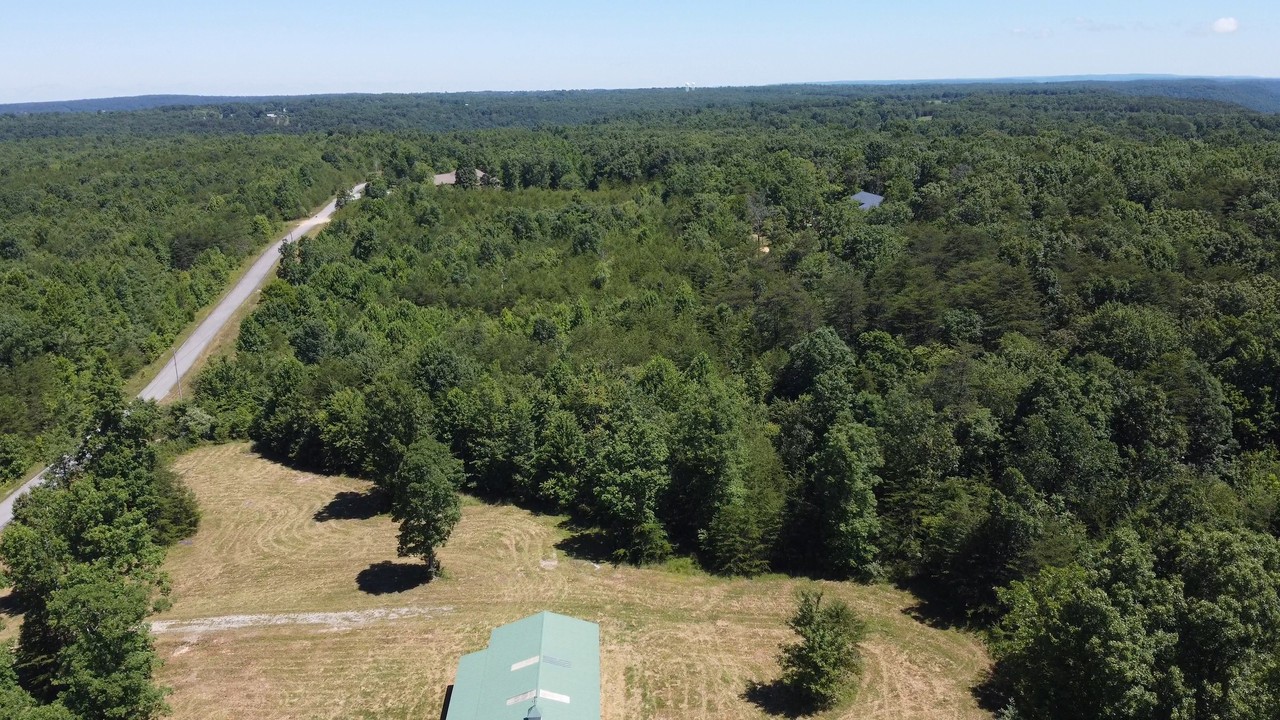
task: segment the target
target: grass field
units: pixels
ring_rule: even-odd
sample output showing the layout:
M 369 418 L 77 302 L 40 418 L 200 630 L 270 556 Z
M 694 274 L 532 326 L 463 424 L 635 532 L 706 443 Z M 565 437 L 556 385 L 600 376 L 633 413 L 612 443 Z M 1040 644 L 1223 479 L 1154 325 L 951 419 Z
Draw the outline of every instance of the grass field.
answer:
M 176 465 L 198 496 L 205 515 L 198 535 L 170 551 L 167 567 L 174 584 L 175 607 L 156 619 L 157 650 L 165 661 L 159 680 L 175 689 L 169 700 L 176 718 L 437 718 L 459 655 L 484 647 L 491 628 L 546 608 L 601 623 L 603 715 L 608 720 L 770 718 L 749 696 L 749 685 L 776 679 L 775 648 L 790 637 L 784 624 L 800 581 L 783 578 L 728 580 L 668 570 L 597 565 L 568 556 L 559 546 L 568 535 L 558 517 L 538 516 L 517 508 L 466 502 L 461 523 L 441 555 L 446 576 L 422 585 L 417 563 L 395 557 L 395 524 L 366 499 L 367 482 L 302 473 L 258 458 L 241 444 L 199 449 L 180 458 Z M 989 664 L 978 637 L 929 627 L 906 614 L 914 598 L 891 587 L 825 584 L 827 592 L 845 599 L 870 622 L 872 633 L 864 647 L 867 663 L 857 701 L 831 718 L 985 718 L 970 691 Z

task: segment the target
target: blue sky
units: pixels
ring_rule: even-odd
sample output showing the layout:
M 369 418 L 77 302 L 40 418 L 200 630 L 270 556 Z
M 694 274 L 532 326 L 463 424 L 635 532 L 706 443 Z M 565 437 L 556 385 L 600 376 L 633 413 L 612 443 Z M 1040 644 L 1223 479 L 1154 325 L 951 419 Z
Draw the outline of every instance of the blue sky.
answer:
M 634 2 L 567 0 L 412 1 L 230 0 L 197 3 L 145 0 L 45 0 L 12 3 L 0 21 L 0 103 L 158 93 L 225 94 L 295 94 L 325 92 L 388 92 L 674 86 L 692 82 L 703 86 L 815 81 L 962 78 L 1114 73 L 1280 76 L 1280 1 L 1198 2 L 1190 0 L 1080 0 L 1056 3 L 1004 0 L 877 0 L 794 0 L 787 2 L 704 0 Z

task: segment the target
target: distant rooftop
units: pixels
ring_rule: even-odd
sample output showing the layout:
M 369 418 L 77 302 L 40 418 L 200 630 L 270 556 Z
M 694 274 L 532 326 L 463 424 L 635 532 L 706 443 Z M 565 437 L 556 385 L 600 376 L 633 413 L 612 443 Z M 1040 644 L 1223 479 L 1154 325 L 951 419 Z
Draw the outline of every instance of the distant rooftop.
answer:
M 865 210 L 869 210 L 880 206 L 885 199 L 883 196 L 863 191 L 862 191 L 852 196 L 852 199 L 860 204 L 860 209 Z
M 456 171 L 434 175 L 434 185 L 454 185 L 457 181 Z M 487 175 L 482 170 L 476 169 L 474 170 L 477 181 L 481 181 Z
M 593 623 L 549 612 L 543 612 L 492 630 L 487 649 L 462 656 L 444 720 L 526 720 L 535 704 L 543 720 L 600 720 L 599 626 Z

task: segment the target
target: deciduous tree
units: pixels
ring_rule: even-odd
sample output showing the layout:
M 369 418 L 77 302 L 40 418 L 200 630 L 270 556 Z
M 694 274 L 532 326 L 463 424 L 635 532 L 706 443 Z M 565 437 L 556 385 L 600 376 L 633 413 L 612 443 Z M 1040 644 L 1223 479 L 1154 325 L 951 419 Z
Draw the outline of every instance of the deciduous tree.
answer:
M 398 555 L 421 557 L 432 572 L 437 572 L 439 565 L 436 553 L 444 544 L 461 517 L 460 504 L 457 492 L 463 481 L 462 463 L 451 455 L 447 447 L 430 437 L 419 440 L 412 445 L 390 483 L 392 502 L 392 518 L 401 523 L 398 538 Z

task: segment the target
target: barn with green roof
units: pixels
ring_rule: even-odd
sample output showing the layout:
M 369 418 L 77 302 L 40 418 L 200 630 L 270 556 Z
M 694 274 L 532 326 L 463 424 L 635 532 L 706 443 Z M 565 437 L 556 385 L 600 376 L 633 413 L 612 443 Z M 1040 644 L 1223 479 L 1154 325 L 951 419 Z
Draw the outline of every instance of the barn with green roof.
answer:
M 444 720 L 600 720 L 600 677 L 599 628 L 597 624 L 549 612 L 543 612 L 492 630 L 487 648 L 461 657 Z

